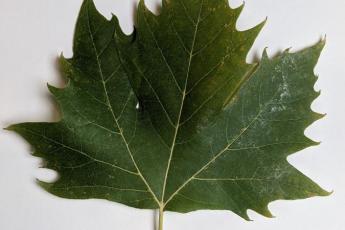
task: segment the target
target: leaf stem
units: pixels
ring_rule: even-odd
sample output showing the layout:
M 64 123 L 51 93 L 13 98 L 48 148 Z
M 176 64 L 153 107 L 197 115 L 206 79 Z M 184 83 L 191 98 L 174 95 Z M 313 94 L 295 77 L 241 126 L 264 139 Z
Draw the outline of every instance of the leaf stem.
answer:
M 164 211 L 162 206 L 159 210 L 159 229 L 157 230 L 163 230 L 163 225 Z

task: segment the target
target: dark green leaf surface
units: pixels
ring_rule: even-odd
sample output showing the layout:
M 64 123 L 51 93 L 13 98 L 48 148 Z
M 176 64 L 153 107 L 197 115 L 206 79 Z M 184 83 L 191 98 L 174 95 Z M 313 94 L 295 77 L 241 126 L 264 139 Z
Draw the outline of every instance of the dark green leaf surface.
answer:
M 39 182 L 47 191 L 61 197 L 76 199 L 100 198 L 118 202 L 132 207 L 187 212 L 203 209 L 230 210 L 248 220 L 247 210 L 251 209 L 265 216 L 271 216 L 267 206 L 269 202 L 280 199 L 299 199 L 328 194 L 287 162 L 287 156 L 303 149 L 318 144 L 304 136 L 305 128 L 323 116 L 310 110 L 311 104 L 319 94 L 313 90 L 316 79 L 313 70 L 324 45 L 323 41 L 312 47 L 296 53 L 285 52 L 270 60 L 265 52 L 259 64 L 249 65 L 244 61 L 262 25 L 247 31 L 236 31 L 236 22 L 242 8 L 230 9 L 226 0 L 177 0 L 163 1 L 162 13 L 156 17 L 146 8 L 143 1 L 139 4 L 137 29 L 130 37 L 123 34 L 115 17 L 108 21 L 98 13 L 92 1 L 85 0 L 78 19 L 74 42 L 74 56 L 70 59 L 60 58 L 63 73 L 68 79 L 68 86 L 63 89 L 49 87 L 60 105 L 63 113 L 63 119 L 57 123 L 28 123 L 15 125 L 8 128 L 20 134 L 34 146 L 34 155 L 44 159 L 46 168 L 56 170 L 61 177 L 54 183 Z

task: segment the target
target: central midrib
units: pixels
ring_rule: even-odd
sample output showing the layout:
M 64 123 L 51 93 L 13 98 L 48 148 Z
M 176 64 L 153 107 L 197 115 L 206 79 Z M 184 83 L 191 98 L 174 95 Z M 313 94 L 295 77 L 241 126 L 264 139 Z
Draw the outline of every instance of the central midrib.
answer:
M 203 1 L 205 0 L 202 0 L 201 3 L 198 15 L 197 22 L 196 22 L 191 48 L 189 55 L 188 65 L 187 69 L 186 78 L 184 85 L 184 90 L 183 88 L 181 103 L 177 121 L 175 127 L 174 138 L 173 136 L 172 144 L 170 150 L 169 158 L 167 168 L 165 174 L 162 191 L 161 201 L 159 205 L 161 209 L 164 209 L 165 205 L 164 201 L 166 189 L 167 180 L 170 169 L 171 162 L 175 148 L 176 141 L 179 130 L 181 118 L 185 101 L 186 94 L 190 72 L 193 55 L 196 39 L 199 25 L 201 17 L 201 14 L 203 6 Z

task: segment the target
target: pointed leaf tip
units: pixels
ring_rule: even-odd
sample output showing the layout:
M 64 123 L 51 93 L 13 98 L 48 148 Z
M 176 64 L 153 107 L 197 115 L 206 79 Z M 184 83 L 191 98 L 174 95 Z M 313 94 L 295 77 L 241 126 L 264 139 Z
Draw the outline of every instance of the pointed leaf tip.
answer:
M 269 48 L 265 47 L 262 54 L 262 59 L 263 61 L 269 59 L 268 53 L 268 49 Z

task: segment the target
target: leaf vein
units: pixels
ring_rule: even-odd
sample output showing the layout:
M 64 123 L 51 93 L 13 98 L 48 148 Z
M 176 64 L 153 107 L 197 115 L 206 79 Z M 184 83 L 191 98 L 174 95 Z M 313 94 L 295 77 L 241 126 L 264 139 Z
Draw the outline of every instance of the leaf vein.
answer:
M 91 31 L 89 14 L 87 14 L 88 20 L 88 28 L 89 32 L 92 42 L 93 48 L 95 53 L 99 71 L 101 78 L 103 86 L 103 87 L 109 108 L 116 124 L 119 130 L 120 130 L 120 134 L 128 152 L 133 163 L 136 169 L 138 174 L 155 200 L 157 201 L 157 205 L 159 203 L 157 198 L 155 194 L 152 190 L 151 188 L 142 174 L 137 164 L 131 151 L 124 135 L 122 129 L 119 124 L 116 117 L 110 102 L 110 100 L 104 79 L 103 72 L 101 66 L 100 60 L 98 58 L 98 52 L 96 47 L 95 44 L 94 38 Z

